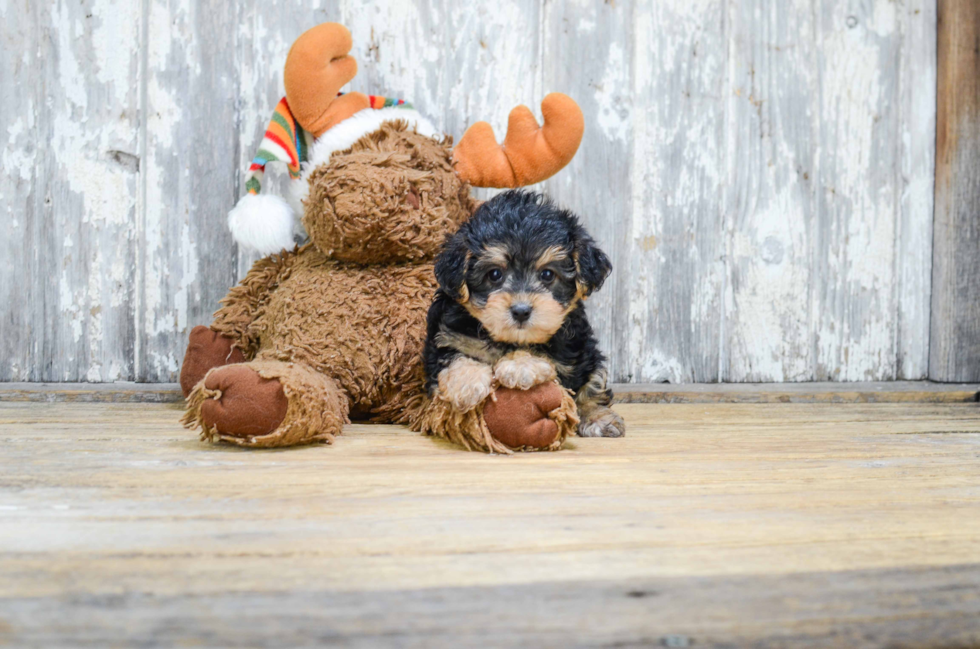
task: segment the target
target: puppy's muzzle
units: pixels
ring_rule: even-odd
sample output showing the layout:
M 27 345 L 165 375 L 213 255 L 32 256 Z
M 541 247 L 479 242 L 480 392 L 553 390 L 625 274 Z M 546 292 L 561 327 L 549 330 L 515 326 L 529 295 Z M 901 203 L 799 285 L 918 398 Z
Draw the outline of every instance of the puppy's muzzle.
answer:
M 514 303 L 510 308 L 510 314 L 514 321 L 519 324 L 524 324 L 530 319 L 532 312 L 532 306 L 525 302 Z

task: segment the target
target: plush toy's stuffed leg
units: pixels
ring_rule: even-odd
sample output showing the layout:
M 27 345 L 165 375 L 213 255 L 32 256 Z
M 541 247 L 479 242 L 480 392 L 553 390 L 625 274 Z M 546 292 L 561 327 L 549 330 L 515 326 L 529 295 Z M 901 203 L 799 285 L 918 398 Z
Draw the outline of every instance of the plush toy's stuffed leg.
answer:
M 469 450 L 508 454 L 517 451 L 554 451 L 560 449 L 565 439 L 576 430 L 579 421 L 573 396 L 554 380 L 534 386 L 527 390 L 499 387 L 481 404 L 463 413 L 437 393 L 429 403 L 415 428 L 426 434 L 447 439 Z
M 190 334 L 188 345 L 181 368 L 180 379 L 180 385 L 185 399 L 192 390 L 211 369 L 229 364 L 242 363 L 247 359 L 240 348 L 234 346 L 235 340 L 204 326 L 199 325 L 193 328 Z
M 333 379 L 318 373 L 301 364 L 272 361 L 255 361 L 213 368 L 194 388 L 187 400 L 187 410 L 182 421 L 187 428 L 202 428 L 202 439 L 227 442 L 247 447 L 280 447 L 316 442 L 331 443 L 348 421 L 349 400 Z

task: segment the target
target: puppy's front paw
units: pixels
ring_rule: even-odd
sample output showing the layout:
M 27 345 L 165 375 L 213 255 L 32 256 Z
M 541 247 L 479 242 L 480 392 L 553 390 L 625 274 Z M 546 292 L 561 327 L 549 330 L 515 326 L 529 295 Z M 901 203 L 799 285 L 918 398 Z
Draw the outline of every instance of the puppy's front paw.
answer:
M 537 385 L 554 380 L 557 376 L 554 366 L 546 360 L 523 351 L 518 351 L 497 362 L 494 373 L 497 380 L 503 387 L 512 389 L 527 390 Z
M 466 412 L 472 409 L 482 402 L 490 395 L 491 391 L 493 376 L 491 368 L 487 365 L 466 357 L 459 357 L 447 368 L 438 374 L 439 394 L 451 403 L 455 409 L 461 412 Z
M 621 437 L 625 435 L 625 423 L 621 416 L 609 408 L 604 407 L 597 409 L 581 420 L 577 434 L 581 437 Z

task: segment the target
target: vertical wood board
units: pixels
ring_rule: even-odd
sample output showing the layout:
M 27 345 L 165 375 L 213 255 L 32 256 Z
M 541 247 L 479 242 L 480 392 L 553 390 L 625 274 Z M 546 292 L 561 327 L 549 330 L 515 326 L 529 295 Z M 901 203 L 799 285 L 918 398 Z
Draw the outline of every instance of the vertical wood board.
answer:
M 938 102 L 935 186 L 935 230 L 933 256 L 930 378 L 942 381 L 974 380 L 980 376 L 980 231 L 980 4 L 966 0 L 939 0 L 938 60 Z

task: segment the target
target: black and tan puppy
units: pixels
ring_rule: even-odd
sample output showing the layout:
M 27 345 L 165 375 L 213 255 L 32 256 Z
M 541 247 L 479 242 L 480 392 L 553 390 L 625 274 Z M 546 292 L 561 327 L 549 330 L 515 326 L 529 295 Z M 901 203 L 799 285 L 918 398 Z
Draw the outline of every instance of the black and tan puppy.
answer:
M 602 285 L 611 270 L 610 262 L 572 213 L 560 209 L 540 194 L 509 190 L 484 203 L 454 236 L 449 237 L 434 267 L 439 289 L 428 314 L 425 366 L 430 395 L 437 390 L 461 412 L 474 408 L 490 394 L 494 378 L 503 387 L 525 390 L 556 378 L 574 394 L 581 419 L 578 435 L 589 437 L 619 437 L 626 431 L 622 418 L 609 408 L 612 392 L 607 388 L 605 362 L 587 318 L 583 300 Z

